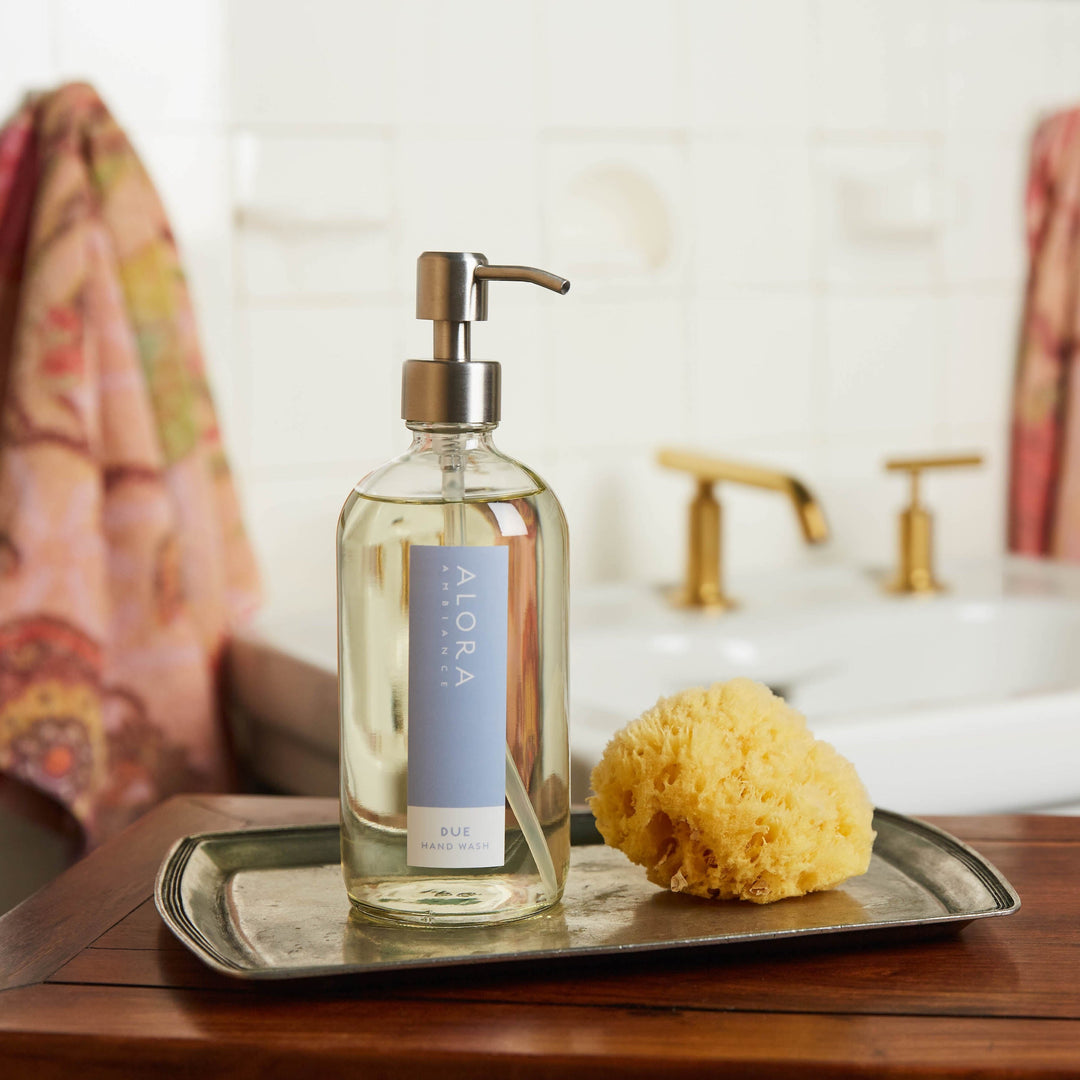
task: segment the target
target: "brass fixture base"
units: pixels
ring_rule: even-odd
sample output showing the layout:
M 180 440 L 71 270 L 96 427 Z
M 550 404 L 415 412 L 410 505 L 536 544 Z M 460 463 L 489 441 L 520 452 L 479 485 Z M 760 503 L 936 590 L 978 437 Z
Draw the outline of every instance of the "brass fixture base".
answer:
M 886 592 L 896 595 L 934 595 L 949 592 L 948 587 L 929 576 L 925 577 L 918 576 L 913 578 L 896 577 L 886 581 L 883 587 Z
M 719 593 L 714 593 L 707 591 L 698 591 L 692 592 L 685 587 L 675 587 L 665 592 L 673 606 L 690 609 L 695 609 L 719 613 L 738 609 L 741 605 L 737 600 Z

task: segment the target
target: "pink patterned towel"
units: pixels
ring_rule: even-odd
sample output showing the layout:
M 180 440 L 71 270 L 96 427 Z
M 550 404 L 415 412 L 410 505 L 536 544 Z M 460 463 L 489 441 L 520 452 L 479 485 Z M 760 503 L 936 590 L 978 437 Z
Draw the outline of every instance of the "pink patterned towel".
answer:
M 185 280 L 162 205 L 140 161 L 92 87 L 71 84 L 31 102 L 0 134 L 0 770 L 28 781 L 72 809 L 92 844 L 108 836 L 165 796 L 181 791 L 221 789 L 228 779 L 228 758 L 217 696 L 218 666 L 226 634 L 258 601 L 257 575 L 214 416 Z
M 1009 548 L 1014 552 L 1079 560 L 1080 556 L 1080 332 L 1080 108 L 1051 117 L 1040 125 L 1033 140 L 1026 198 L 1027 234 L 1030 268 L 1014 398 L 1009 513 Z

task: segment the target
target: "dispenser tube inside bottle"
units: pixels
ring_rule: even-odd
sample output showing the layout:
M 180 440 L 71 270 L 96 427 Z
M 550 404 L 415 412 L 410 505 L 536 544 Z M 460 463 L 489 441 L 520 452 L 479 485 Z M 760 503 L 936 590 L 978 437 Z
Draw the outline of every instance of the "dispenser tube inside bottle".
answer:
M 505 745 L 506 777 L 506 798 L 521 828 L 547 896 L 555 896 L 558 889 L 556 871 L 542 827 L 516 765 L 508 741 Z M 466 505 L 464 499 L 464 438 L 457 438 L 452 448 L 445 449 L 440 455 L 444 509 L 444 542 L 448 547 L 466 543 Z

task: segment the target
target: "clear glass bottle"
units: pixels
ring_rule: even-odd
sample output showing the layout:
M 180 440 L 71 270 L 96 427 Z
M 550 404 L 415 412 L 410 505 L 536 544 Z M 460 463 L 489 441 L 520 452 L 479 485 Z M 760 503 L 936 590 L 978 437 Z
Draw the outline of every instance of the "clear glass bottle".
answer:
M 466 357 L 406 362 L 402 412 L 414 438 L 407 452 L 365 477 L 350 494 L 339 517 L 338 567 L 342 862 L 347 893 L 358 911 L 373 919 L 422 925 L 467 925 L 519 919 L 555 904 L 562 894 L 569 863 L 569 759 L 567 725 L 567 529 L 558 500 L 536 473 L 498 451 L 491 440 L 498 416 L 498 365 L 467 360 L 468 336 L 438 329 L 435 337 L 464 342 Z M 482 255 L 425 252 L 418 267 L 418 315 L 423 311 L 424 275 L 446 267 L 469 276 L 466 314 L 482 318 L 487 305 L 474 271 L 487 265 Z M 446 314 L 445 297 L 438 298 L 435 313 Z

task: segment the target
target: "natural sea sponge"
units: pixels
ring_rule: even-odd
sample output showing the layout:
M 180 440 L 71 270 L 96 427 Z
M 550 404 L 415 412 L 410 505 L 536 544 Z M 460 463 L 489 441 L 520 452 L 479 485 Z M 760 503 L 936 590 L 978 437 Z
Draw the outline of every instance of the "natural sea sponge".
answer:
M 715 899 L 739 898 L 760 904 L 834 887 L 868 869 L 873 841 L 872 805 L 854 767 L 828 744 L 814 738 L 801 715 L 762 685 L 743 678 L 705 688 L 689 689 L 662 700 L 612 738 L 590 777 L 595 794 L 589 801 L 604 841 L 646 868 L 648 879 L 661 887 Z

